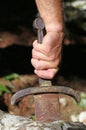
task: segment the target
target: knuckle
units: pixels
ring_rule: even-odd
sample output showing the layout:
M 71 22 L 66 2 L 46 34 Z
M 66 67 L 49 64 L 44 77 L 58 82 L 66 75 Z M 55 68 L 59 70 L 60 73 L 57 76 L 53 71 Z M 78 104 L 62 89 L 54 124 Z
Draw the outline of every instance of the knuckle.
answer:
M 33 67 L 37 69 L 38 67 L 37 61 L 33 58 L 31 60 L 31 65 L 32 63 Z
M 35 62 L 34 65 L 35 69 L 39 70 L 40 68 L 40 64 L 37 62 Z

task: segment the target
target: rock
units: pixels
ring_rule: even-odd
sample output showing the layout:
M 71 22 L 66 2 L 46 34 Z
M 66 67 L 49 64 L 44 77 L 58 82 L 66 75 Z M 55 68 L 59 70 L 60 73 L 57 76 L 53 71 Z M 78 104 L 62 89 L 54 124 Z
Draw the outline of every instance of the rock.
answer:
M 65 98 L 59 98 L 59 101 L 62 106 L 62 107 L 66 107 L 68 103 L 67 104 L 67 99 Z
M 65 122 L 63 126 L 63 129 L 61 130 L 86 130 L 86 126 L 83 124 L 79 122 L 72 123 L 74 122 L 67 123 Z
M 79 121 L 85 124 L 86 124 L 86 111 L 84 111 L 80 113 L 79 116 Z
M 86 125 L 86 111 L 81 112 L 79 115 L 71 115 L 71 117 L 70 117 L 72 122 L 80 122 Z
M 7 113 L 4 113 L 4 112 L 0 110 L 0 130 L 22 130 L 20 129 L 25 130 L 86 130 L 86 126 L 84 124 L 80 123 L 68 123 L 64 121 L 56 121 L 48 123 L 44 123 L 33 121 L 29 118 L 27 118 L 19 116 L 11 115 Z
M 71 117 L 70 117 L 72 122 L 78 122 L 79 120 L 79 119 L 78 115 L 71 115 Z

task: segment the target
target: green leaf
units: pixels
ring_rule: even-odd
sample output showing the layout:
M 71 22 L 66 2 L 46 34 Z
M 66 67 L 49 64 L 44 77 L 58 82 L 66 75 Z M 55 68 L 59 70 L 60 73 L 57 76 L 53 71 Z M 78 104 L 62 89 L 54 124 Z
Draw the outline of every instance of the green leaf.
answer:
M 10 89 L 7 89 L 7 87 L 1 84 L 0 85 L 0 96 L 1 96 L 3 92 L 10 93 L 12 93 L 8 90 Z
M 19 74 L 14 73 L 9 75 L 8 75 L 3 78 L 6 80 L 11 80 L 18 79 L 20 77 Z
M 86 93 L 82 92 L 81 91 L 80 98 L 81 96 L 81 100 L 79 104 L 81 107 L 85 107 L 86 109 Z
M 86 93 L 82 92 L 81 92 L 80 96 L 82 97 L 80 98 L 85 98 L 86 100 Z
M 34 121 L 35 121 L 35 115 L 34 114 L 28 117 Z
M 86 99 L 81 99 L 80 106 L 82 107 L 86 107 Z

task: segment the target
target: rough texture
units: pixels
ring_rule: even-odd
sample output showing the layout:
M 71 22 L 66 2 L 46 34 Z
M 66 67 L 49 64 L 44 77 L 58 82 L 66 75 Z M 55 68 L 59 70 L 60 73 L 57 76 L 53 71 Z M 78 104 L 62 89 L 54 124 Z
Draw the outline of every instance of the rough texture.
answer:
M 67 123 L 63 121 L 57 121 L 49 123 L 38 123 L 40 122 L 33 121 L 29 118 L 26 118 L 18 116 L 12 115 L 5 113 L 2 111 L 0 111 L 0 130 L 22 130 L 20 129 L 25 130 L 86 130 L 86 126 L 84 124 L 80 123 Z

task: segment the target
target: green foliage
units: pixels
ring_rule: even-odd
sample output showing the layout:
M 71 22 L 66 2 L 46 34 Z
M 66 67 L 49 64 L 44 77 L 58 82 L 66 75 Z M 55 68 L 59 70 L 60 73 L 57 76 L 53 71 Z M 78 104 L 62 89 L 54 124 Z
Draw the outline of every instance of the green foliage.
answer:
M 86 107 L 86 93 L 81 92 L 83 93 L 81 93 L 81 97 L 80 106 L 82 107 Z
M 19 74 L 14 73 L 9 75 L 8 75 L 3 78 L 6 80 L 11 80 L 18 79 L 20 77 Z
M 2 92 L 11 93 L 7 87 L 1 84 L 0 85 L 0 96 L 4 93 Z
M 35 115 L 33 115 L 29 116 L 30 119 L 34 121 L 35 121 Z

